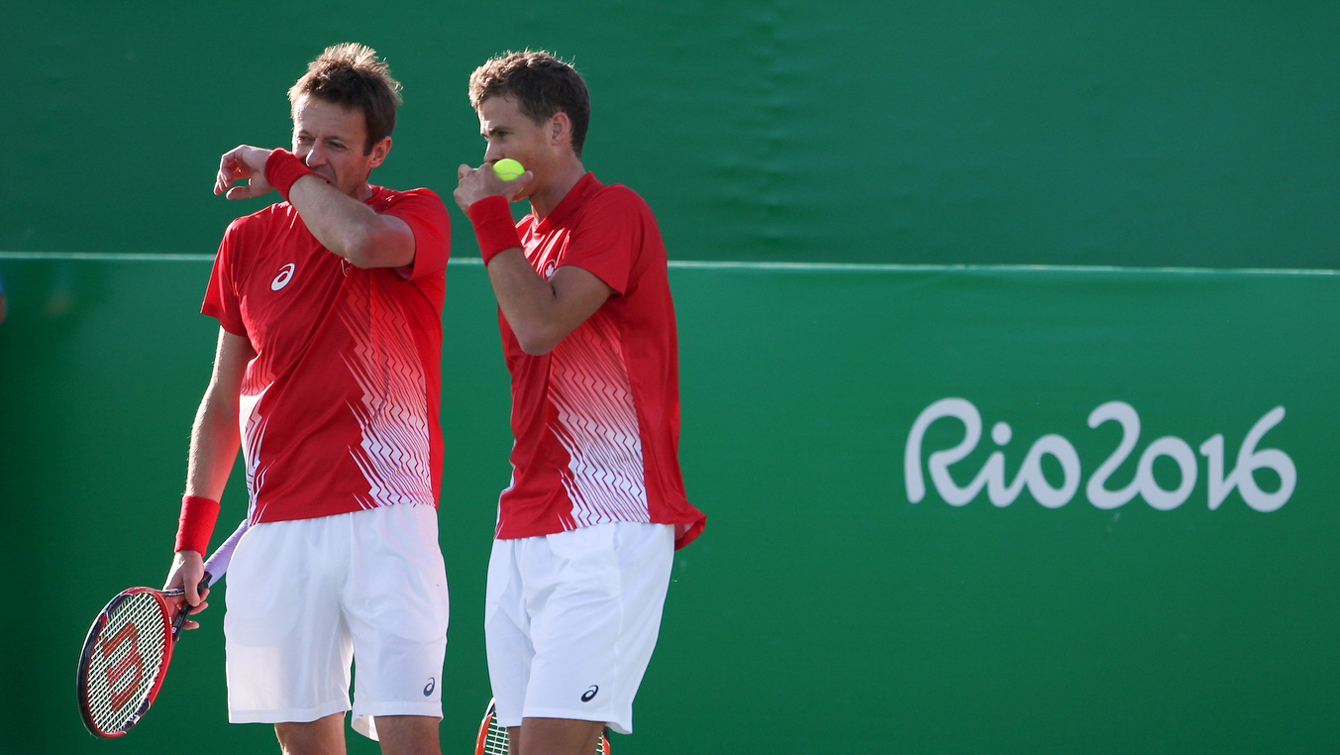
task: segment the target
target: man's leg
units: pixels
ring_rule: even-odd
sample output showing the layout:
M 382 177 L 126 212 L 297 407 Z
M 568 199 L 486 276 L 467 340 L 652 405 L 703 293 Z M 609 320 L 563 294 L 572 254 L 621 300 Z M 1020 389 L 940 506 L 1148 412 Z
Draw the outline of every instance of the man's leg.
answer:
M 439 740 L 439 719 L 434 717 L 411 715 L 398 715 L 394 716 L 374 716 L 383 755 L 441 755 Z
M 592 755 L 603 724 L 625 734 L 632 731 L 632 702 L 654 647 L 673 560 L 673 527 L 666 525 L 619 522 L 592 526 L 547 536 L 495 541 L 486 594 L 485 630 L 490 676 L 500 722 L 508 728 L 514 751 L 529 755 Z
M 380 741 L 383 754 L 439 753 L 438 724 L 442 716 L 441 691 L 444 685 L 442 675 L 449 611 L 446 577 L 437 537 L 436 509 L 427 505 L 396 504 L 353 513 L 350 557 L 355 563 L 345 584 L 342 603 L 353 640 L 356 671 L 352 726 L 356 732 Z
M 594 755 L 599 736 L 604 727 L 603 722 L 552 718 L 524 718 L 521 727 L 508 727 L 510 755 Z
M 229 568 L 227 602 L 224 626 L 226 639 L 229 715 L 232 723 L 272 723 L 283 752 L 304 755 L 342 755 L 346 752 L 343 729 L 344 715 L 349 706 L 348 692 L 353 645 L 341 616 L 339 592 L 343 579 L 338 568 L 343 561 L 337 516 L 261 523 L 249 529 L 238 545 Z
M 287 722 L 274 724 L 283 755 L 345 755 L 344 724 L 344 712 L 338 712 L 310 722 Z

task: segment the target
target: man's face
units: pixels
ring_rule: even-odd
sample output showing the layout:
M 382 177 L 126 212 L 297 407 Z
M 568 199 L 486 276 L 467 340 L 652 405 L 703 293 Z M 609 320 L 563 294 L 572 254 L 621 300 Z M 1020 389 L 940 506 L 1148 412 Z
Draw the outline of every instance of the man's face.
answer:
M 482 134 L 487 142 L 484 160 L 488 165 L 504 158 L 510 158 L 518 161 L 535 176 L 515 199 L 520 199 L 533 194 L 545 185 L 550 178 L 558 150 L 554 137 L 554 123 L 552 119 L 538 125 L 521 112 L 518 101 L 512 98 L 495 96 L 484 100 L 478 111 Z
M 293 108 L 293 151 L 311 169 L 344 194 L 361 200 L 370 171 L 381 163 L 390 147 L 390 137 L 385 138 L 368 154 L 364 154 L 366 139 L 366 122 L 361 110 L 350 108 L 305 95 L 298 99 Z

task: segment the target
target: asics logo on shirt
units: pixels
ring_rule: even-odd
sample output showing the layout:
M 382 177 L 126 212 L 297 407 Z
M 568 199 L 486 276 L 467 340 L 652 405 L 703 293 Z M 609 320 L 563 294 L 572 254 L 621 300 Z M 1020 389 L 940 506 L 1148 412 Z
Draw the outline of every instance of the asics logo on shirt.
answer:
M 435 688 L 435 677 L 430 677 L 428 682 L 423 689 L 423 695 L 426 697 L 432 693 Z
M 295 263 L 290 263 L 283 266 L 280 272 L 272 282 L 271 287 L 272 291 L 277 291 L 286 286 L 291 279 L 295 270 Z
M 580 698 L 583 703 L 588 702 L 594 698 L 598 692 L 599 688 L 598 685 L 592 685 Z

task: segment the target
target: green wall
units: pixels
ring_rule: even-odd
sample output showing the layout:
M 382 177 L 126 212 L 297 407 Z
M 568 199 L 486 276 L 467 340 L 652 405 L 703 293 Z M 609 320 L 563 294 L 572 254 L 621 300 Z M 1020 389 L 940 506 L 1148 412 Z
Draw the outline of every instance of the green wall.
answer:
M 426 186 L 448 193 L 458 164 L 482 158 L 482 140 L 465 96 L 466 77 L 484 58 L 510 48 L 549 48 L 576 60 L 595 93 L 588 164 L 602 179 L 633 185 L 659 213 L 672 255 L 679 259 L 1307 268 L 1340 268 L 1340 55 L 1340 5 L 1322 0 L 1049 2 L 843 2 L 497 3 L 201 3 L 190 6 L 62 1 L 5 4 L 0 11 L 0 38 L 14 61 L 0 133 L 12 147 L 0 191 L 0 250 L 211 252 L 226 222 L 261 203 L 230 205 L 208 193 L 219 154 L 237 144 L 286 145 L 289 127 L 284 92 L 325 44 L 354 39 L 377 47 L 406 86 L 393 155 L 374 176 L 391 187 Z
M 677 266 L 671 272 L 680 320 L 683 394 L 682 459 L 690 498 L 710 515 L 705 535 L 677 556 L 662 638 L 637 704 L 637 734 L 616 741 L 619 753 L 681 753 L 714 747 L 746 753 L 804 753 L 828 748 L 836 735 L 849 752 L 986 753 L 1324 753 L 1340 747 L 1340 612 L 1331 597 L 1340 568 L 1335 429 L 1340 423 L 1334 324 L 1340 316 L 1340 276 L 1332 274 L 1190 273 L 1144 271 L 827 269 Z M 0 545 L 14 587 L 3 630 L 6 646 L 26 648 L 1 659 L 4 752 L 168 752 L 187 718 L 200 728 L 194 752 L 268 751 L 268 727 L 226 725 L 220 601 L 182 645 L 158 707 L 124 742 L 96 742 L 78 725 L 71 675 L 87 622 L 116 589 L 161 579 L 168 560 L 191 416 L 208 377 L 215 324 L 195 312 L 209 262 L 81 262 L 0 259 L 16 314 L 0 331 L 0 415 L 7 439 L 0 470 L 9 517 Z M 490 290 L 479 264 L 449 267 L 443 383 L 446 455 L 440 529 L 454 601 L 445 683 L 444 752 L 465 752 L 488 690 L 481 634 L 484 573 L 498 490 L 507 483 L 507 389 Z M 1211 510 L 1206 459 L 1196 453 L 1196 485 L 1179 507 L 1158 511 L 1140 497 L 1109 511 L 1090 504 L 1085 485 L 1122 439 L 1116 422 L 1089 429 L 1089 412 L 1108 401 L 1125 401 L 1140 415 L 1140 440 L 1106 485 L 1119 490 L 1135 477 L 1138 458 L 1158 437 L 1179 437 L 1193 449 L 1222 433 L 1230 469 L 1249 430 L 1276 405 L 1287 414 L 1255 447 L 1283 452 L 1297 471 L 1294 491 L 1278 509 L 1258 512 L 1235 491 Z M 930 456 L 960 443 L 964 425 L 947 418 L 931 424 L 915 462 L 927 477 L 926 498 L 911 503 L 903 464 L 912 427 L 924 409 L 950 396 L 972 401 L 985 423 L 978 447 L 949 468 L 955 485 L 966 486 L 998 446 L 988 437 L 995 422 L 1009 422 L 1014 437 L 1002 447 L 1008 483 L 1037 438 L 1056 433 L 1076 449 L 1083 483 L 1064 506 L 1043 508 L 1026 489 L 1009 506 L 992 506 L 985 491 L 964 506 L 949 506 L 929 478 Z M 1151 467 L 1156 485 L 1174 491 L 1182 481 L 1175 462 L 1163 456 Z M 224 523 L 241 516 L 245 505 L 238 476 L 225 497 Z M 1050 456 L 1040 465 L 1050 487 L 1062 486 L 1062 467 Z M 1282 482 L 1263 469 L 1254 478 L 1267 494 Z

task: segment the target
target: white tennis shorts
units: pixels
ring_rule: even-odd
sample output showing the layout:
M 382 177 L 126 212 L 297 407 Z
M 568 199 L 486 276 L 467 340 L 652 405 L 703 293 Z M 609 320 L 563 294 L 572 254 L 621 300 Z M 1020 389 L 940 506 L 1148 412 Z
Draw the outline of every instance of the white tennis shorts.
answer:
M 441 682 L 448 618 L 448 590 L 438 538 L 436 510 L 429 505 L 398 504 L 332 516 L 257 524 L 248 530 L 239 543 L 228 572 L 225 619 L 229 720 L 235 723 L 307 722 L 350 709 L 350 660 L 357 662 L 353 725 L 356 731 L 376 740 L 375 715 L 419 715 L 441 718 Z
M 623 734 L 632 732 L 632 703 L 655 646 L 673 562 L 674 529 L 671 525 L 621 522 L 590 526 L 552 535 L 494 541 L 487 579 L 485 629 L 488 664 L 499 724 L 518 727 L 524 718 L 540 717 L 600 721 Z

